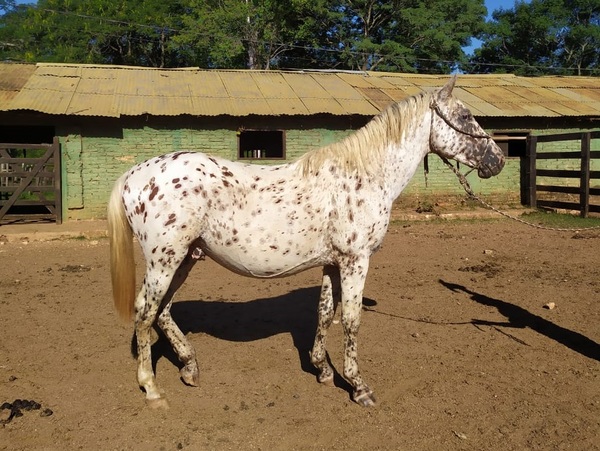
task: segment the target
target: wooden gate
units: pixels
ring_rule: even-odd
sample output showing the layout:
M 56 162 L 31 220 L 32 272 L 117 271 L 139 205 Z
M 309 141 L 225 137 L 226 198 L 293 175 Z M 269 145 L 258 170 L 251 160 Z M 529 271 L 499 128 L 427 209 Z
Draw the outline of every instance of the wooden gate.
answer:
M 592 180 L 600 180 L 600 170 L 590 170 L 592 160 L 600 160 L 600 151 L 591 151 L 591 139 L 600 139 L 600 130 L 595 132 L 573 133 L 538 136 L 529 136 L 526 154 L 527 163 L 526 186 L 528 205 L 536 208 L 540 207 L 555 208 L 580 211 L 581 217 L 586 217 L 589 212 L 600 213 L 600 197 L 596 203 L 590 203 L 590 196 L 600 196 L 600 188 L 591 187 Z M 558 141 L 580 141 L 580 151 L 538 152 L 538 143 L 557 142 Z M 538 184 L 537 177 L 545 177 L 575 179 L 579 179 L 579 186 L 554 185 Z M 556 159 L 564 163 L 559 165 L 565 167 L 577 165 L 573 160 L 579 160 L 579 169 L 542 169 L 538 167 L 539 160 Z M 539 192 L 554 193 L 553 199 L 540 199 Z
M 60 149 L 58 139 L 54 137 L 53 144 L 30 144 L 0 143 L 0 223 L 21 220 L 54 220 L 59 225 L 62 221 L 62 205 L 60 173 L 61 169 L 60 160 Z

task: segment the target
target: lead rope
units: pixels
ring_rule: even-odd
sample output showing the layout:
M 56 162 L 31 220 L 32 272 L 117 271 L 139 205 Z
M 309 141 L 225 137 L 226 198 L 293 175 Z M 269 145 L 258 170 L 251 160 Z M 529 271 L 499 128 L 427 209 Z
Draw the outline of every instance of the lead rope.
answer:
M 503 216 L 528 226 L 539 229 L 553 231 L 574 232 L 597 229 L 600 229 L 600 226 L 596 226 L 581 228 L 567 228 L 549 227 L 531 223 L 520 218 L 509 214 L 500 210 L 486 202 L 474 193 L 469 184 L 466 178 L 466 176 L 461 173 L 445 158 L 441 157 L 442 161 L 453 171 L 458 178 L 460 183 L 469 197 L 477 201 L 487 208 Z

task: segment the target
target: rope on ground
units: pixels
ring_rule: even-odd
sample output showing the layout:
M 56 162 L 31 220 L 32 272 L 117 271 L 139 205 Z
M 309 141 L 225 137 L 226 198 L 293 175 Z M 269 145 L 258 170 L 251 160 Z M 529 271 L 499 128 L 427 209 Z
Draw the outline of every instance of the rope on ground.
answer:
M 502 211 L 485 201 L 474 193 L 464 174 L 463 174 L 453 165 L 446 159 L 442 158 L 443 162 L 453 171 L 458 178 L 460 183 L 469 197 L 477 201 L 487 208 L 503 216 L 528 226 L 539 229 L 552 231 L 571 232 L 584 231 L 589 230 L 600 229 L 600 226 L 595 226 L 580 228 L 570 228 L 550 227 L 532 223 L 524 220 L 521 218 L 514 216 Z

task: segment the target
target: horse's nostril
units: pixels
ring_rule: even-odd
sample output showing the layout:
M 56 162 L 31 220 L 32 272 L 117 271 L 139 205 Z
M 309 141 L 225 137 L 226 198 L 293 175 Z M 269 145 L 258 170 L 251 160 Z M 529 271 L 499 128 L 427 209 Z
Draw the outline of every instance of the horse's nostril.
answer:
M 495 172 L 491 169 L 484 165 L 482 165 L 478 167 L 478 176 L 483 179 L 486 179 L 491 177 L 499 172 Z

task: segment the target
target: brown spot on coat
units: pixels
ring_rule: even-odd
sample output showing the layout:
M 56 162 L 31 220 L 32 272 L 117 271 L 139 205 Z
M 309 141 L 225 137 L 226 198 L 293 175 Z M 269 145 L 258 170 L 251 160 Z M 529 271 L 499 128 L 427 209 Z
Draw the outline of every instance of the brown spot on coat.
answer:
M 159 190 L 158 186 L 155 185 L 152 190 L 149 196 L 149 200 L 152 201 L 157 194 Z
M 167 226 L 174 223 L 176 220 L 176 215 L 174 213 L 170 213 L 168 217 L 168 221 L 163 225 Z

